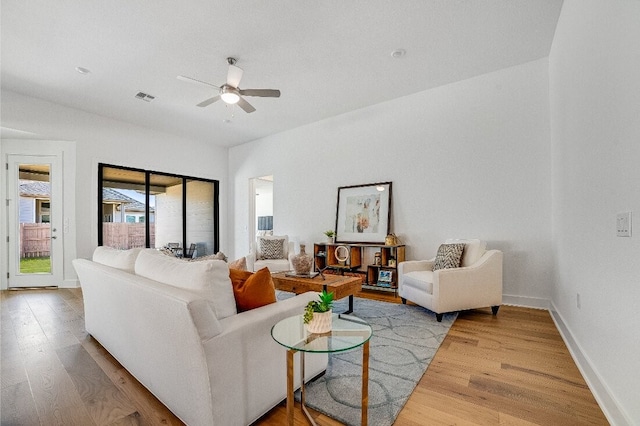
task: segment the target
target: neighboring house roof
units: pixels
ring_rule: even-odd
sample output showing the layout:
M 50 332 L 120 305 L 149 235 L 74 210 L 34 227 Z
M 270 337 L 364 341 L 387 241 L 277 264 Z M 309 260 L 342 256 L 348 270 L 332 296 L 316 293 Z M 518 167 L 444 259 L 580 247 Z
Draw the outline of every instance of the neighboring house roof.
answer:
M 134 211 L 141 212 L 145 211 L 145 204 L 123 194 L 116 190 L 109 188 L 103 188 L 103 202 L 122 204 L 127 204 L 127 211 Z M 31 181 L 21 181 L 20 186 L 20 197 L 39 198 L 50 198 L 50 186 L 49 182 Z M 150 212 L 154 212 L 154 208 L 150 207 Z
M 30 181 L 24 183 L 20 183 L 20 197 L 41 198 L 49 198 L 50 194 L 50 186 L 48 182 Z
M 109 188 L 103 188 L 102 193 L 103 191 L 103 202 L 113 202 L 128 203 L 134 200 L 127 196 L 113 189 Z
M 127 204 L 126 210 L 128 211 L 145 212 L 145 204 L 123 194 L 116 190 L 109 188 L 103 188 L 103 202 Z M 150 207 L 150 212 L 154 212 L 154 208 Z

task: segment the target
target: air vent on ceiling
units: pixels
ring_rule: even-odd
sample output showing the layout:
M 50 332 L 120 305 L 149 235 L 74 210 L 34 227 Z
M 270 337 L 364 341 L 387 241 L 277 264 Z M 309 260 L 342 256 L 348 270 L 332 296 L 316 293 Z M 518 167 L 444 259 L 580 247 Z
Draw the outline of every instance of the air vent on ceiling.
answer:
M 155 98 L 155 96 L 150 95 L 143 92 L 138 92 L 135 96 L 135 97 L 144 101 L 149 102 L 153 101 Z

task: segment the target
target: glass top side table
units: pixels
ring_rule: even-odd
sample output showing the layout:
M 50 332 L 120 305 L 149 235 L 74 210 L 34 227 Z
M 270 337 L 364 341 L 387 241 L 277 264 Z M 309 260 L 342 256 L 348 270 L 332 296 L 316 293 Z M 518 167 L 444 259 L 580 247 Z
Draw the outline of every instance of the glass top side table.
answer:
M 373 332 L 371 326 L 363 320 L 352 315 L 334 314 L 332 318 L 332 328 L 331 332 L 320 334 L 309 333 L 305 328 L 302 315 L 293 316 L 282 320 L 272 327 L 271 334 L 273 339 L 281 345 L 287 348 L 287 416 L 289 425 L 293 425 L 294 417 L 293 374 L 294 368 L 293 364 L 295 352 L 300 352 L 301 390 L 301 409 L 311 424 L 316 425 L 305 406 L 304 373 L 304 352 L 315 353 L 330 353 L 346 351 L 363 346 L 362 375 L 362 425 L 367 426 L 369 342 Z

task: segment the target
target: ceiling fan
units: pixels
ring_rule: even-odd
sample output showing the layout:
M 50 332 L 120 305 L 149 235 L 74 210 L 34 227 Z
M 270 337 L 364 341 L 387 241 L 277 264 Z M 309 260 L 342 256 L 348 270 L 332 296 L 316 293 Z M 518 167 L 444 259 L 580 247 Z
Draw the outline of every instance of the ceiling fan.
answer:
M 280 91 L 273 89 L 240 89 L 239 84 L 243 74 L 243 70 L 235 65 L 237 59 L 230 57 L 226 59 L 229 66 L 226 83 L 221 86 L 217 86 L 203 81 L 180 75 L 176 76 L 180 80 L 198 84 L 217 89 L 220 93 L 213 97 L 207 99 L 196 105 L 199 107 L 205 107 L 221 99 L 228 104 L 238 104 L 245 112 L 250 113 L 255 111 L 255 108 L 244 99 L 243 96 L 272 97 L 280 97 Z

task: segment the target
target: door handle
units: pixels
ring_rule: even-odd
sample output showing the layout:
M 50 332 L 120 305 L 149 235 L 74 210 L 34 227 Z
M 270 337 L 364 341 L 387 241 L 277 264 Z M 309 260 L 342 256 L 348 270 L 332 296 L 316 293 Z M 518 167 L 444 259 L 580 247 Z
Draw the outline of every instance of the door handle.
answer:
M 51 239 L 57 239 L 57 236 L 51 236 Z

